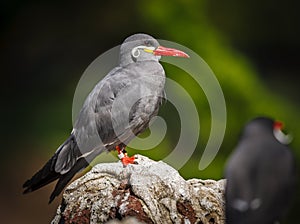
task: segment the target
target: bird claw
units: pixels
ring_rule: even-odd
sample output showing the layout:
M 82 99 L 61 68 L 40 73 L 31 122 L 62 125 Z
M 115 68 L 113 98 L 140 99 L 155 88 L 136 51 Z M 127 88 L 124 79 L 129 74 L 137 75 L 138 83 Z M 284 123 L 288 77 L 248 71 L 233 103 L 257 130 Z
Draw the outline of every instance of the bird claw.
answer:
M 130 164 L 138 164 L 138 162 L 134 160 L 138 159 L 137 158 L 137 156 L 133 155 L 135 156 L 130 157 L 128 156 L 124 146 L 122 149 L 120 146 L 116 146 L 116 150 L 118 151 L 118 156 L 121 161 L 124 167 L 125 166 L 126 166 Z
M 126 153 L 123 158 L 122 157 L 121 161 L 124 166 L 126 166 L 130 164 L 137 164 L 137 162 L 135 160 L 135 156 L 129 157 L 128 157 Z

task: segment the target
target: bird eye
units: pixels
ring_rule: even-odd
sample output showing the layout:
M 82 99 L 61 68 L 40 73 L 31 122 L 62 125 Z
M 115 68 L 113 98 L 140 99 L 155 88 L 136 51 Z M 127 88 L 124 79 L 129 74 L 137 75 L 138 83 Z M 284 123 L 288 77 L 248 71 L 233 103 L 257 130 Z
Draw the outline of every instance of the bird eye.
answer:
M 151 46 L 151 41 L 149 40 L 147 40 L 143 43 L 147 46 Z

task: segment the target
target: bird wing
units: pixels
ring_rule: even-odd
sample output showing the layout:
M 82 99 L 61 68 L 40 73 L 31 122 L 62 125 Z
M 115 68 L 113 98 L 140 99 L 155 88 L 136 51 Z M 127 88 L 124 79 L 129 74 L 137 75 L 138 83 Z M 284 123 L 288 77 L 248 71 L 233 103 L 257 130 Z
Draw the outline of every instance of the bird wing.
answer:
M 265 186 L 260 188 L 261 190 L 257 193 L 258 197 L 265 198 L 262 202 L 262 206 L 265 212 L 274 213 L 274 217 L 275 216 L 281 217 L 285 213 L 294 192 L 295 183 L 296 177 L 295 170 L 295 163 L 294 158 L 290 150 L 287 146 L 282 144 L 278 142 L 277 144 L 273 144 L 272 148 L 267 149 L 267 147 L 264 147 L 264 150 L 270 150 L 269 154 L 262 158 L 266 161 L 257 169 L 261 170 L 262 174 L 258 176 L 258 181 L 261 186 Z M 269 210 L 272 208 L 272 211 Z
M 88 96 L 80 113 L 77 121 L 74 127 L 74 133 L 80 149 L 84 153 L 89 153 L 93 148 L 100 153 L 105 149 L 109 150 L 113 149 L 122 142 L 126 144 L 138 134 L 146 128 L 152 116 L 156 114 L 164 96 L 164 90 L 165 76 L 163 68 L 158 62 L 148 61 L 141 63 L 135 63 L 122 67 L 118 67 L 108 74 L 103 80 L 99 82 Z

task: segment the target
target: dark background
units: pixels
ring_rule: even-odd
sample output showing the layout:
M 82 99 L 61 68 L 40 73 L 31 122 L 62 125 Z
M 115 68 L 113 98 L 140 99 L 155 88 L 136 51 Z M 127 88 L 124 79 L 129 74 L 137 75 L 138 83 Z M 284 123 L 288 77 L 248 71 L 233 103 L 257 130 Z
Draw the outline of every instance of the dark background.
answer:
M 200 172 L 197 168 L 201 155 L 201 150 L 207 140 L 209 125 L 209 110 L 207 105 L 202 105 L 205 100 L 203 93 L 191 93 L 201 112 L 200 120 L 204 120 L 200 139 L 203 140 L 187 165 L 179 171 L 186 178 L 222 178 L 225 161 L 236 143 L 238 134 L 245 122 L 258 115 L 267 115 L 285 121 L 287 130 L 293 133 L 294 139 L 292 146 L 298 161 L 300 157 L 299 122 L 299 58 L 300 40 L 299 31 L 300 24 L 299 8 L 295 1 L 247 0 L 243 1 L 231 0 L 225 2 L 213 0 L 167 1 L 89 1 L 85 4 L 80 1 L 29 1 L 13 0 L 0 2 L 0 16 L 1 34 L 0 38 L 1 88 L 1 156 L 0 215 L 2 223 L 49 223 L 61 199 L 56 200 L 51 205 L 47 204 L 52 185 L 31 194 L 23 196 L 21 187 L 24 181 L 40 168 L 68 135 L 72 128 L 71 114 L 73 96 L 77 83 L 87 66 L 102 53 L 119 44 L 128 36 L 134 33 L 142 32 L 150 34 L 157 38 L 177 42 L 194 50 L 211 66 L 220 82 L 226 99 L 228 115 L 228 123 L 224 142 L 216 159 L 206 170 Z M 300 202 L 298 195 L 285 223 L 290 223 L 297 219 Z M 178 76 L 172 78 L 188 88 L 193 82 Z M 160 159 L 161 152 L 148 153 L 151 158 Z M 171 116 L 170 120 L 179 118 L 163 111 L 161 116 Z M 170 139 L 177 134 L 170 133 Z M 172 69 L 166 66 L 166 72 Z

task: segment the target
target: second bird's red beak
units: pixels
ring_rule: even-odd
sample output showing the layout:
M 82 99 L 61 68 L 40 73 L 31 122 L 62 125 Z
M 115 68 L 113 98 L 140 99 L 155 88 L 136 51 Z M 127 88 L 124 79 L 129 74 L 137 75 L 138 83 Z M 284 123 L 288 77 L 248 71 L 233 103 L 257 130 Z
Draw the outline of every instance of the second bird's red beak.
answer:
M 182 57 L 189 58 L 189 55 L 182 51 L 176 49 L 163 47 L 164 46 L 160 46 L 154 50 L 153 53 L 154 55 L 161 56 L 169 56 Z
M 273 125 L 273 128 L 276 130 L 282 130 L 284 125 L 283 122 L 279 121 L 275 121 Z

